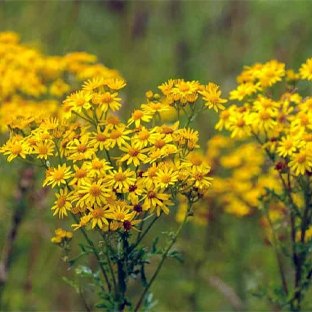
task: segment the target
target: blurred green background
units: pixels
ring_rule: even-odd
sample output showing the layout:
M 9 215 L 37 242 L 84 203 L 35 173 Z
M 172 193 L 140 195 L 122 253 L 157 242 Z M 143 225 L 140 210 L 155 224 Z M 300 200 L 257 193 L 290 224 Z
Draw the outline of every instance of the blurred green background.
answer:
M 16 31 L 21 35 L 22 41 L 37 47 L 47 54 L 62 54 L 72 51 L 86 51 L 94 54 L 107 66 L 118 69 L 127 80 L 125 113 L 144 101 L 144 93 L 170 78 L 195 79 L 204 82 L 213 81 L 221 85 L 225 94 L 235 83 L 235 77 L 244 65 L 275 59 L 285 62 L 295 69 L 311 55 L 312 43 L 311 1 L 109 1 L 0 1 L 0 31 Z M 185 252 L 185 261 L 182 265 L 170 259 L 153 288 L 156 298 L 160 300 L 154 311 L 192 311 L 273 310 L 274 306 L 251 294 L 258 286 L 276 283 L 276 265 L 272 250 L 265 244 L 257 216 L 241 219 L 217 213 L 207 227 L 188 226 L 178 246 Z M 56 222 L 50 215 L 49 203 L 33 200 L 35 206 L 30 208 L 18 234 L 9 280 L 4 296 L 8 310 L 37 311 L 48 310 L 63 311 L 84 310 L 81 301 L 72 288 L 62 281 L 62 276 L 72 276 L 60 259 L 60 251 L 49 242 Z M 15 196 L 18 173 L 7 166 L 3 157 L 0 157 L 0 173 L 2 177 L 0 188 L 0 244 L 1 249 L 10 224 L 12 207 L 16 204 Z M 213 123 L 216 117 L 212 114 L 207 123 L 207 115 L 200 118 L 196 127 L 200 128 L 203 142 L 213 134 Z

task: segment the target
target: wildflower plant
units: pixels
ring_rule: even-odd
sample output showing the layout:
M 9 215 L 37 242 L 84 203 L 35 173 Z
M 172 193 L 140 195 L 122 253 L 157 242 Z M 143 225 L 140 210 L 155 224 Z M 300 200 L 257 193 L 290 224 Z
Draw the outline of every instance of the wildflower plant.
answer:
M 57 229 L 52 241 L 64 249 L 65 255 L 63 259 L 72 267 L 78 265 L 83 257 L 91 254 L 96 258 L 97 268 L 80 265 L 75 269 L 78 275 L 91 278 L 98 289 L 100 300 L 97 307 L 112 311 L 128 309 L 136 311 L 143 307 L 148 308 L 152 303 L 150 289 L 167 257 L 177 258 L 179 254 L 171 249 L 192 211 L 192 207 L 201 197 L 211 185 L 210 168 L 208 161 L 195 162 L 194 154 L 199 148 L 197 131 L 189 127 L 197 114 L 210 108 L 222 110 L 224 101 L 218 86 L 212 83 L 204 86 L 196 81 L 171 80 L 159 86 L 160 94 L 147 91 L 145 103 L 132 111 L 128 119 L 122 122 L 119 116 L 122 100 L 120 93 L 126 84 L 122 78 L 108 78 L 100 76 L 84 82 L 82 89 L 67 96 L 57 116 L 49 116 L 21 131 L 11 129 L 11 136 L 0 150 L 10 161 L 16 158 L 26 159 L 44 168 L 46 173 L 43 185 L 51 187 L 55 193 L 55 201 L 51 208 L 54 215 L 72 228 L 74 235 L 68 230 Z M 178 196 L 184 196 L 188 205 L 182 221 L 175 232 L 169 232 L 166 244 L 163 248 L 158 247 L 156 238 L 150 247 L 142 242 L 159 219 L 172 213 Z M 81 232 L 86 243 L 80 244 L 80 254 L 76 257 L 72 257 L 70 245 L 76 240 L 75 232 Z M 152 255 L 160 255 L 160 260 L 154 272 L 150 273 L 146 268 Z M 164 123 L 161 117 L 172 111 L 176 112 L 178 120 L 172 123 Z M 137 283 L 135 294 L 130 296 L 129 288 L 132 283 Z
M 274 288 L 274 292 L 267 291 L 268 297 L 275 302 L 294 311 L 299 311 L 302 307 L 304 296 L 311 284 L 312 269 L 311 250 L 311 239 L 312 219 L 311 200 L 312 188 L 311 184 L 312 160 L 312 114 L 312 99 L 310 94 L 311 88 L 309 83 L 312 79 L 311 59 L 308 59 L 300 68 L 298 73 L 286 69 L 284 64 L 274 60 L 266 63 L 245 67 L 237 79 L 238 84 L 237 88 L 230 92 L 231 104 L 220 115 L 220 119 L 216 126 L 218 130 L 226 129 L 231 133 L 231 137 L 237 139 L 253 139 L 262 149 L 266 156 L 265 171 L 271 173 L 263 184 L 264 192 L 259 193 L 260 207 L 265 219 L 264 225 L 269 229 L 270 242 L 275 250 L 281 281 L 281 287 Z M 260 180 L 264 177 L 261 172 Z

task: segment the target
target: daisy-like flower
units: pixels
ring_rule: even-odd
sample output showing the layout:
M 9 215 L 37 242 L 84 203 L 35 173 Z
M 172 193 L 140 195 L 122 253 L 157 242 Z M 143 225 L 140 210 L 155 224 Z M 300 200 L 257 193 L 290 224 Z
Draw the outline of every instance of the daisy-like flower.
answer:
M 90 101 L 92 97 L 92 96 L 89 92 L 83 91 L 79 91 L 74 93 L 73 93 L 69 96 L 68 96 L 64 102 L 64 107 L 68 109 L 65 110 L 71 110 L 69 111 L 80 113 L 83 109 L 88 110 L 91 106 Z
M 278 155 L 279 155 L 283 157 L 291 156 L 297 149 L 297 143 L 295 139 L 291 136 L 285 136 L 287 137 L 283 137 L 280 141 L 277 150 Z
M 67 167 L 66 164 L 62 164 L 64 165 L 58 165 L 57 168 L 49 168 L 46 172 L 46 177 L 43 183 L 43 186 L 50 185 L 51 185 L 52 188 L 56 186 L 60 186 L 62 184 L 66 184 L 68 179 L 70 179 L 72 175 L 71 168 L 72 167 Z
M 79 167 L 76 165 L 73 166 L 74 172 L 72 179 L 69 183 L 69 185 L 80 185 L 88 176 L 88 171 L 84 163 L 81 167 Z
M 125 87 L 126 85 L 126 84 L 125 80 L 124 80 L 120 78 L 108 78 L 110 79 L 106 79 L 105 82 L 108 87 L 113 90 L 119 90 Z
M 132 137 L 132 141 L 133 143 L 134 144 L 141 148 L 148 146 L 153 140 L 153 138 L 155 135 L 155 128 L 149 129 L 143 127 L 137 132 L 134 133 L 136 134 Z
M 90 214 L 86 215 L 85 215 L 81 217 L 79 223 L 77 224 L 72 224 L 71 227 L 75 230 L 77 230 L 81 228 L 81 227 L 85 227 L 90 221 L 92 217 L 92 215 Z
M 107 212 L 107 218 L 108 218 L 112 220 L 121 222 L 130 221 L 130 222 L 136 217 L 137 213 L 137 212 L 132 209 L 126 202 L 122 201 L 115 201 L 115 202 L 111 208 Z
M 203 100 L 207 103 L 204 105 L 210 109 L 214 109 L 217 113 L 219 111 L 217 110 L 222 110 L 225 108 L 223 104 L 227 102 L 227 100 L 221 98 L 221 91 L 218 85 L 217 85 L 213 83 L 210 83 L 201 91 L 198 92 L 203 96 Z
M 306 79 L 311 81 L 312 79 L 312 58 L 310 58 L 306 60 L 306 62 L 301 65 L 299 72 L 302 79 Z
M 29 152 L 29 146 L 22 137 L 18 136 L 13 136 L 7 141 L 5 145 L 0 148 L 0 152 L 4 154 L 4 155 L 8 155 L 8 159 L 7 157 L 8 162 L 11 162 L 14 158 L 19 157 L 25 159 L 27 155 Z
M 58 217 L 61 218 L 68 215 L 68 211 L 70 211 L 72 207 L 71 202 L 71 197 L 70 199 L 71 194 L 69 192 L 67 188 L 63 188 L 65 189 L 60 189 L 59 193 L 56 194 L 57 199 L 51 209 L 52 210 L 54 211 L 53 214 L 54 215 L 58 214 Z
M 105 159 L 100 159 L 96 157 L 90 161 L 87 161 L 83 164 L 85 164 L 85 167 L 88 172 L 88 176 L 91 177 L 103 177 L 105 174 L 107 170 L 112 169 L 112 168 L 109 164 Z
M 97 126 L 97 131 L 92 133 L 90 137 L 90 141 L 89 142 L 90 146 L 93 146 L 95 150 L 105 150 L 109 149 L 110 146 L 108 129 L 106 126 L 103 131 L 100 126 Z
M 220 131 L 224 129 L 222 128 L 228 129 L 229 127 L 229 122 L 231 114 L 229 110 L 224 110 L 220 113 L 219 118 L 219 120 L 215 127 L 215 129 Z
M 178 175 L 179 171 L 175 170 L 175 169 L 168 166 L 163 167 L 165 168 L 159 168 L 156 174 L 155 182 L 159 187 L 163 189 L 173 185 L 178 181 Z
M 96 227 L 96 226 L 102 229 L 103 227 L 104 226 L 109 224 L 107 219 L 108 217 L 107 209 L 105 208 L 101 208 L 90 208 L 89 211 L 90 220 L 92 229 Z
M 241 101 L 246 97 L 251 95 L 257 92 L 259 88 L 259 86 L 255 84 L 247 82 L 238 86 L 236 89 L 230 92 L 230 99 L 233 100 L 237 100 Z
M 273 129 L 277 124 L 277 123 L 274 119 L 275 115 L 273 111 L 268 109 L 260 109 L 259 111 L 248 114 L 246 120 L 247 122 L 252 128 L 256 133 L 265 131 L 269 131 Z
M 126 153 L 118 160 L 121 162 L 126 162 L 127 164 L 128 165 L 133 164 L 134 166 L 138 166 L 142 163 L 143 163 L 147 160 L 147 156 L 144 154 L 147 150 L 148 149 L 143 149 L 138 146 L 133 144 L 134 145 L 125 144 L 124 147 L 120 147 L 120 150 Z
M 264 64 L 264 65 L 261 71 L 259 71 L 258 76 L 259 81 L 261 86 L 262 87 L 267 88 L 265 87 L 270 87 L 279 81 L 281 81 L 283 76 L 285 76 L 285 64 L 279 62 L 275 60 L 273 60 Z
M 149 113 L 144 113 L 142 110 L 138 109 L 134 111 L 128 121 L 128 126 L 134 123 L 136 128 L 138 128 L 141 124 L 143 122 L 147 122 L 147 123 L 152 119 L 152 115 L 148 114 Z
M 113 170 L 107 177 L 107 184 L 112 188 L 118 191 L 119 192 L 124 192 L 124 191 L 129 189 L 129 187 L 135 183 L 135 172 L 134 172 L 129 169 L 123 171 L 121 167 L 119 167 L 118 170 Z
M 103 179 L 101 179 L 97 181 L 91 180 L 89 181 L 87 180 L 81 183 L 81 184 L 78 189 L 76 198 L 75 196 L 75 201 L 77 201 L 77 206 L 87 206 L 91 207 L 95 205 L 101 206 L 106 203 L 106 198 L 110 196 L 108 192 L 109 192 L 109 188 L 104 183 Z
M 117 127 L 110 132 L 110 139 L 109 137 L 110 148 L 114 148 L 116 145 L 120 147 L 121 146 L 125 144 L 126 142 L 130 140 L 129 134 L 131 133 L 131 130 L 126 130 L 126 126 L 125 125 L 121 125 Z
M 115 111 L 119 110 L 121 106 L 121 98 L 118 97 L 118 93 L 117 92 L 113 93 L 109 92 L 104 92 L 106 93 L 98 93 L 92 100 L 92 102 L 100 108 L 102 112 L 107 112 L 108 110 Z
M 95 152 L 95 149 L 89 143 L 89 135 L 87 134 L 83 134 L 79 139 L 75 139 L 71 141 L 67 144 L 66 149 L 68 153 L 68 159 L 75 161 L 91 159 Z
M 170 199 L 170 195 L 158 189 L 154 188 L 149 188 L 145 190 L 145 195 L 142 196 L 144 200 L 142 206 L 142 210 L 152 212 L 156 211 L 156 215 L 159 216 L 161 212 L 164 212 L 165 214 L 169 214 L 169 206 L 173 205 L 174 204 Z
M 33 152 L 39 159 L 43 159 L 47 160 L 48 157 L 53 155 L 54 151 L 54 142 L 51 140 L 44 140 L 46 141 L 36 143 L 36 144 L 33 148 Z
M 195 166 L 191 168 L 190 167 L 191 173 L 191 178 L 188 182 L 193 185 L 192 186 L 197 188 L 202 191 L 205 190 L 207 190 L 211 185 L 213 179 L 209 176 L 210 168 L 211 167 L 204 165 L 200 165 L 202 166 Z
M 175 81 L 175 85 L 171 92 L 168 95 L 169 98 L 172 97 L 174 101 L 178 101 L 182 104 L 192 103 L 196 101 L 198 97 L 198 92 L 200 85 L 197 81 L 186 81 L 182 79 L 180 79 Z
M 306 171 L 311 171 L 312 169 L 312 154 L 311 150 L 302 150 L 301 152 L 295 153 L 291 156 L 291 159 L 288 165 L 290 169 L 296 176 L 300 175 L 304 175 Z
M 250 126 L 249 126 L 247 121 L 246 120 L 246 114 L 243 114 L 239 112 L 236 112 L 232 114 L 230 120 L 230 131 L 232 132 L 231 135 L 232 138 L 241 138 L 247 135 L 249 135 L 250 131 Z

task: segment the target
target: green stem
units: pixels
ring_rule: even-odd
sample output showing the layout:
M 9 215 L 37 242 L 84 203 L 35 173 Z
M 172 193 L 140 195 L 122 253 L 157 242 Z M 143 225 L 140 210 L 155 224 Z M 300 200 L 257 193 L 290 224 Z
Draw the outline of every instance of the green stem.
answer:
M 111 252 L 112 248 L 108 240 L 105 236 L 105 234 L 102 235 L 102 236 L 106 245 L 106 249 L 105 252 L 110 273 L 112 277 L 113 286 L 115 293 L 117 289 L 117 288 L 115 276 L 113 268 L 111 262 L 109 254 L 109 249 Z
M 105 281 L 107 285 L 108 291 L 111 292 L 111 285 L 104 267 L 100 256 L 94 244 L 88 236 L 84 228 L 82 227 L 81 226 L 80 230 L 82 233 L 86 241 L 87 241 L 89 245 L 92 249 L 96 258 L 98 261 L 100 268 L 101 271 L 104 277 Z M 75 215 L 73 213 L 72 215 L 76 223 L 78 223 L 78 221 Z
M 155 222 L 161 217 L 159 216 L 155 216 L 155 217 L 140 236 L 137 240 L 135 244 L 130 247 L 130 252 L 134 249 L 136 248 L 146 235 Z
M 156 270 L 142 293 L 134 310 L 135 312 L 138 311 L 147 293 L 158 275 L 163 265 L 163 264 L 167 257 L 169 252 L 176 241 L 181 231 L 187 220 L 189 213 L 191 209 L 191 202 L 189 202 L 189 208 L 186 214 L 185 215 L 183 222 L 182 222 L 173 236 L 166 249 L 162 256 L 161 260 Z

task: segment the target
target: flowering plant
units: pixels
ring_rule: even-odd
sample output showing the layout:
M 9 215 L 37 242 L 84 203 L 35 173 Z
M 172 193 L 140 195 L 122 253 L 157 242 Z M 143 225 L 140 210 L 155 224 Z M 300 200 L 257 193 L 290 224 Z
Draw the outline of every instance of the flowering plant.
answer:
M 271 300 L 289 308 L 293 311 L 301 310 L 302 303 L 312 277 L 311 244 L 312 219 L 311 200 L 312 188 L 311 184 L 312 160 L 312 99 L 309 92 L 310 87 L 305 80 L 312 80 L 312 60 L 308 59 L 300 68 L 298 73 L 285 69 L 285 64 L 273 60 L 263 64 L 259 63 L 245 68 L 237 78 L 238 84 L 237 88 L 230 92 L 230 100 L 234 101 L 227 109 L 222 112 L 216 128 L 220 130 L 224 128 L 231 132 L 231 138 L 252 139 L 260 145 L 267 158 L 264 168 L 270 174 L 267 179 L 262 191 L 258 196 L 260 208 L 265 218 L 263 222 L 269 233 L 269 240 L 275 250 L 282 286 L 267 294 Z
M 147 294 L 167 257 L 177 257 L 177 253 L 171 250 L 188 216 L 192 214 L 192 206 L 211 185 L 210 166 L 205 160 L 198 160 L 194 151 L 198 149 L 198 132 L 188 127 L 199 112 L 209 108 L 220 109 L 225 101 L 220 97 L 221 93 L 218 86 L 212 83 L 204 86 L 195 81 L 171 80 L 159 87 L 162 95 L 147 91 L 146 102 L 133 112 L 126 122 L 121 122 L 117 113 L 121 106 L 120 90 L 126 85 L 123 79 L 98 77 L 85 82 L 81 90 L 73 93 L 66 98 L 57 117 L 49 116 L 36 124 L 24 129 L 22 133 L 13 129 L 10 138 L 1 149 L 2 153 L 8 156 L 9 161 L 18 158 L 26 159 L 46 169 L 46 176 L 42 185 L 53 187 L 56 198 L 52 208 L 53 214 L 62 219 L 72 216 L 71 228 L 75 231 L 81 231 L 86 243 L 80 245 L 81 251 L 78 259 L 85 255 L 94 254 L 98 267 L 94 270 L 85 266 L 75 270 L 79 274 L 91 276 L 98 287 L 101 300 L 97 306 L 110 310 L 122 310 L 128 307 L 137 311 L 143 304 L 150 305 Z M 141 246 L 142 241 L 155 223 L 163 215 L 168 215 L 173 208 L 178 194 L 185 196 L 188 204 L 183 220 L 176 231 L 169 234 L 167 245 L 162 249 L 156 248 L 156 240 L 150 249 Z M 57 229 L 52 241 L 63 248 L 66 254 L 64 258 L 71 266 L 80 260 L 70 258 L 69 251 L 73 234 L 67 230 Z M 159 254 L 161 259 L 155 271 L 148 280 L 144 271 L 152 254 Z M 141 280 L 142 292 L 134 296 L 137 302 L 127 296 L 128 285 L 133 278 Z M 179 121 L 172 123 L 163 123 L 161 117 L 169 111 L 174 111 L 179 117 Z

